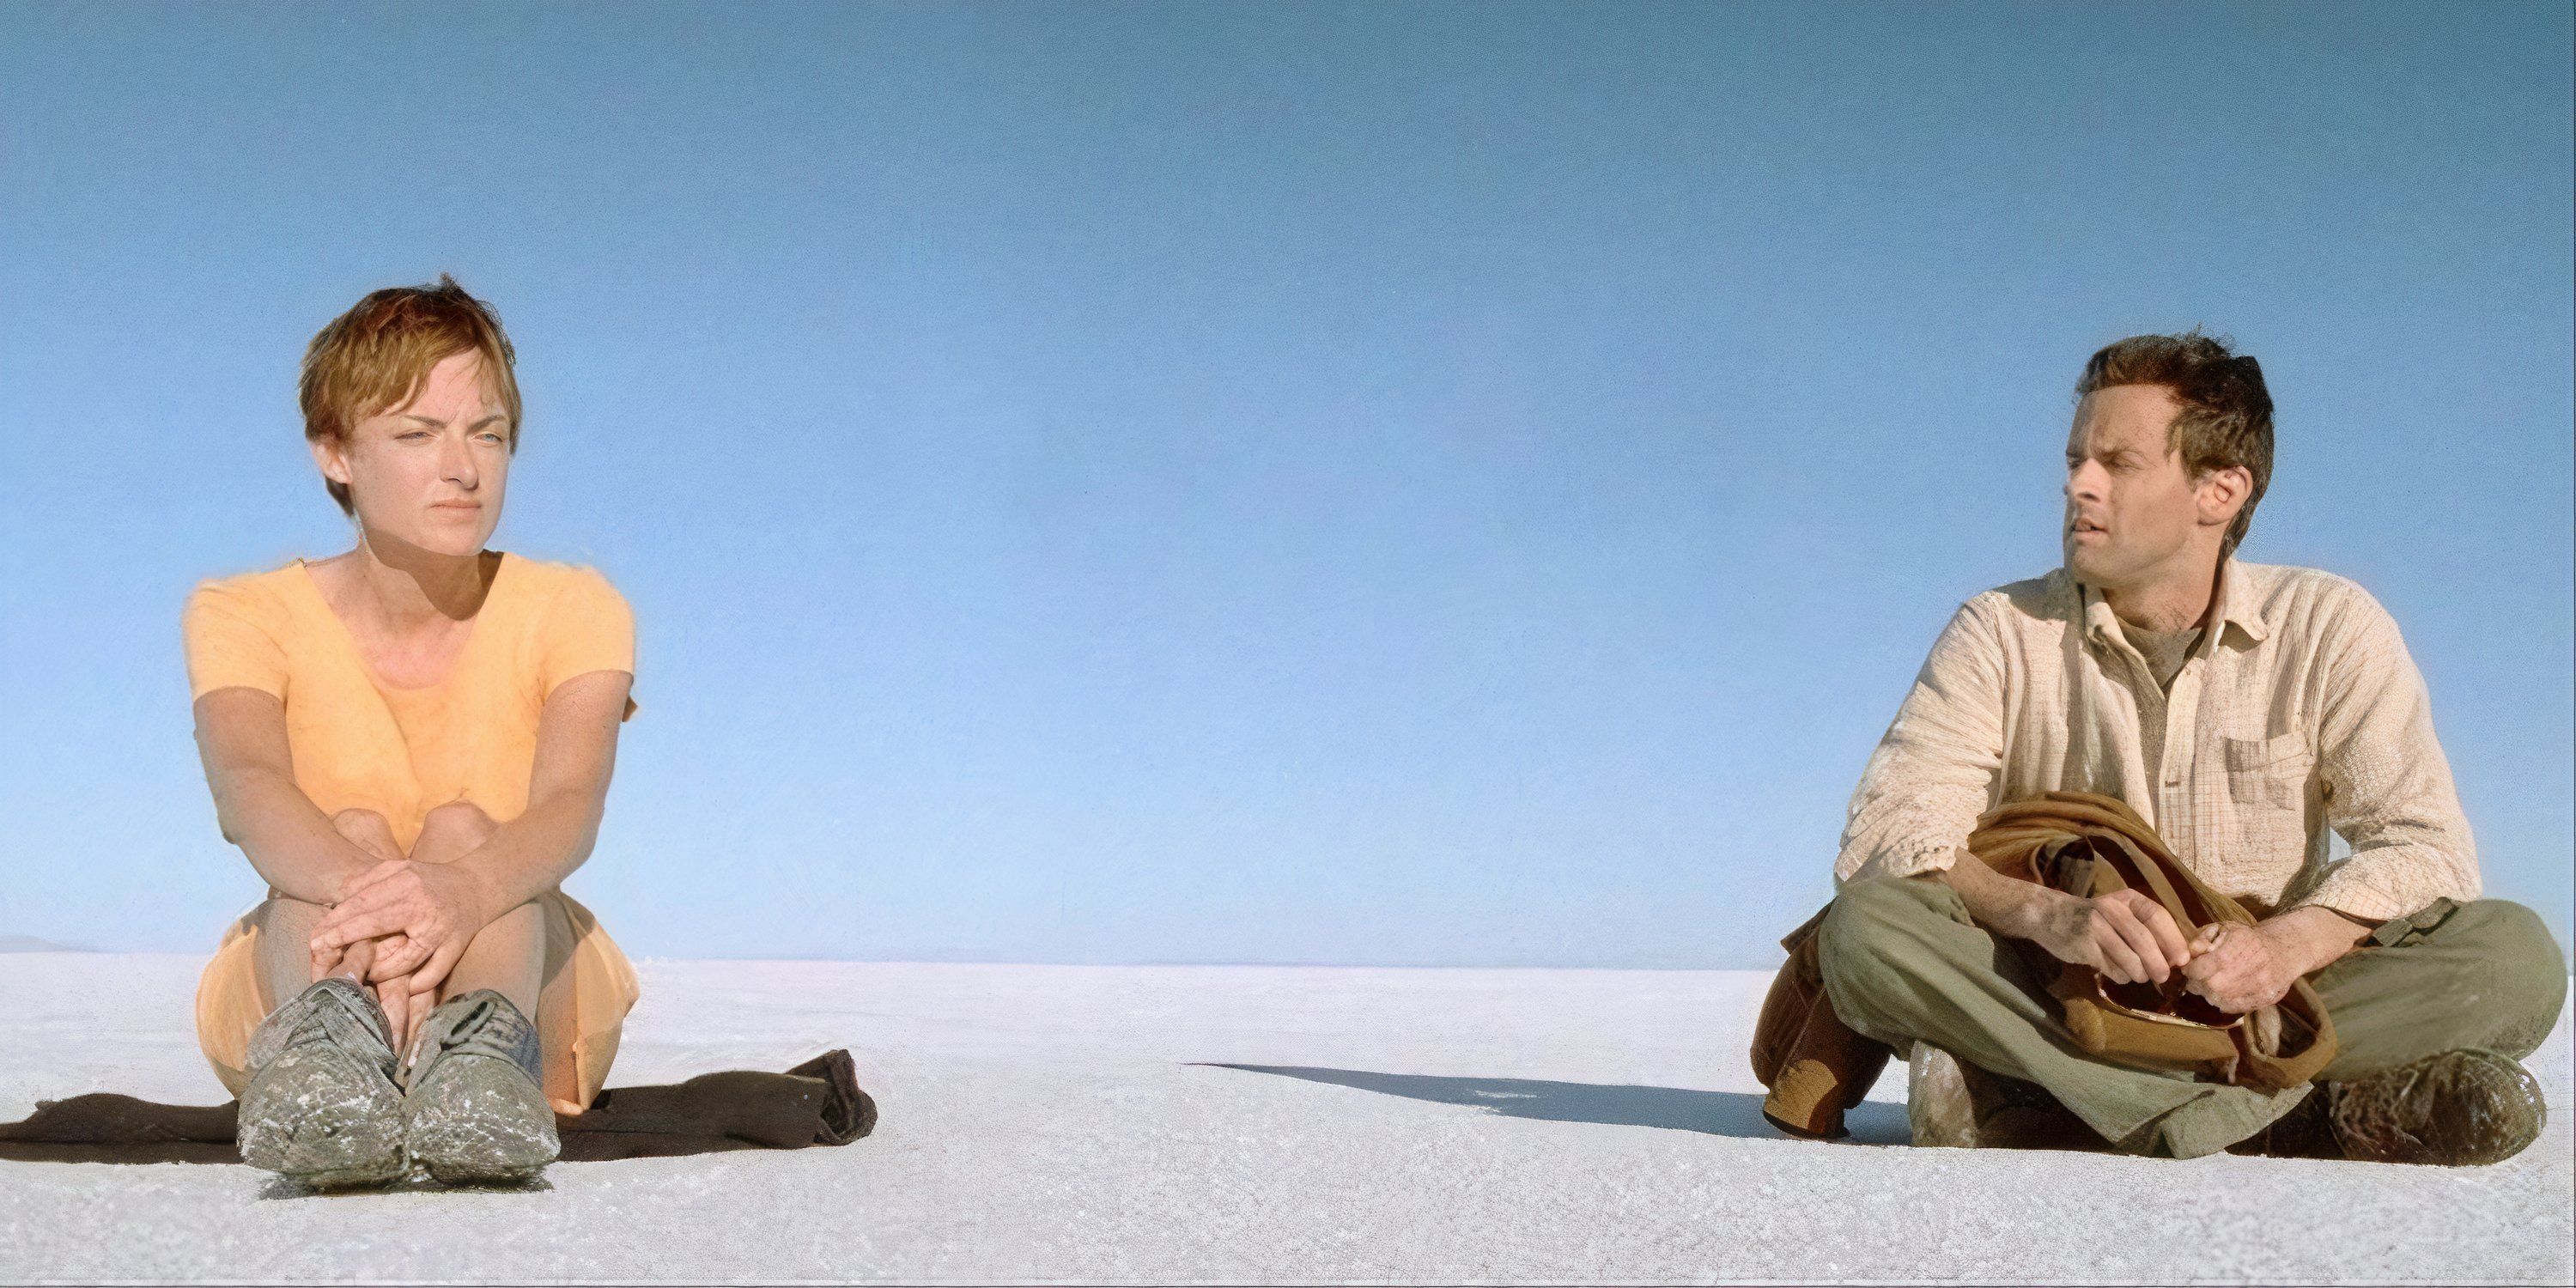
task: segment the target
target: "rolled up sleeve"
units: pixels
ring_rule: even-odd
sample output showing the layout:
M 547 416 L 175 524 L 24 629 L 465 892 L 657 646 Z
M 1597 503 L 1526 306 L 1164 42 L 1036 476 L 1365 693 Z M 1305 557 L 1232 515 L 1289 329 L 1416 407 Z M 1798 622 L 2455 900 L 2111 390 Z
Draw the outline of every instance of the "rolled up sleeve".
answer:
M 1943 630 L 1893 721 L 1867 763 L 1850 804 L 1835 869 L 1837 883 L 1872 876 L 1907 876 L 1947 869 L 1991 800 L 2004 755 L 2004 647 L 1984 596 L 1961 607 Z
M 2434 731 L 2427 688 L 2388 612 L 2356 586 L 2335 618 L 2335 638 L 2324 652 L 2320 759 L 2327 823 L 2349 843 L 2353 852 L 2292 906 L 2322 906 L 2371 922 L 2409 915 L 2443 897 L 2464 901 L 2477 899 L 2482 889 L 2473 837 L 2460 805 L 2450 768 Z

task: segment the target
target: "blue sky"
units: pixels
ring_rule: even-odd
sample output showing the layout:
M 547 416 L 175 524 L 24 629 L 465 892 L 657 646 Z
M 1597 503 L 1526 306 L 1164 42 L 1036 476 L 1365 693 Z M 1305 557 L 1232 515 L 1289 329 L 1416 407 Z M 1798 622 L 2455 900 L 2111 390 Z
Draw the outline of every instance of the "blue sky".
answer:
M 260 887 L 216 833 L 190 736 L 176 614 L 191 584 L 349 544 L 300 443 L 293 370 L 311 333 L 368 289 L 451 273 L 500 307 L 519 349 L 528 420 L 498 546 L 607 571 L 641 618 L 639 695 L 597 855 L 569 884 L 637 956 L 1751 966 L 1820 901 L 1849 788 L 1940 624 L 1963 597 L 2054 564 L 2059 453 L 2082 358 L 2118 335 L 2206 324 L 2260 356 L 2279 405 L 2279 469 L 2244 554 L 2352 575 L 2392 608 L 2425 672 L 2494 894 L 2532 903 L 2569 938 L 2576 771 L 2571 18 L 2567 6 L 451 5 L 0 6 L 0 614 L 0 930 L 104 947 L 200 951 Z

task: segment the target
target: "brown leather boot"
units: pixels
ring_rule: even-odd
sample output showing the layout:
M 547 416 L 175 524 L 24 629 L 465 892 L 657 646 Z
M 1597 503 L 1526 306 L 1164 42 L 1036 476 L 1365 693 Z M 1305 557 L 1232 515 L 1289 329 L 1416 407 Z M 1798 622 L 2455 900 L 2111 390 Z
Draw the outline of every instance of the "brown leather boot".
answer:
M 2444 1052 L 2344 1083 L 2326 1085 L 2332 1131 L 2347 1156 L 2354 1160 L 2459 1166 L 2492 1164 L 2513 1156 L 2538 1138 L 2545 1120 L 2545 1100 L 2538 1082 L 2519 1062 L 2497 1053 L 2473 1049 Z

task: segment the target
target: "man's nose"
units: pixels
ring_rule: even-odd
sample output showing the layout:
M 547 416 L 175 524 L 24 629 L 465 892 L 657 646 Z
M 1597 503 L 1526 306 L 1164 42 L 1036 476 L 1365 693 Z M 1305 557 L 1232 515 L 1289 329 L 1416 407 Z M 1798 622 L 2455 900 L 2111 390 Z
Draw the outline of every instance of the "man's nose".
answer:
M 2097 462 L 2086 460 L 2078 463 L 2068 470 L 2064 491 L 2068 499 L 2098 500 L 2105 494 L 2106 472 Z

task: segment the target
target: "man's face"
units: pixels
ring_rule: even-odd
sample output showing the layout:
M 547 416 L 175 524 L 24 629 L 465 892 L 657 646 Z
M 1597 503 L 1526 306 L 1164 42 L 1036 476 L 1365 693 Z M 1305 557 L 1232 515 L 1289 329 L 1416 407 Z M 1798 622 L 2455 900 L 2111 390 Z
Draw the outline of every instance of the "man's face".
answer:
M 2168 389 L 2151 384 L 2100 389 L 2079 401 L 2066 451 L 2065 518 L 2062 536 L 2066 567 L 2085 583 L 2103 590 L 2124 590 L 2148 584 L 2174 572 L 2190 558 L 2192 537 L 2201 525 L 2201 501 L 2179 454 L 2168 448 L 2168 429 L 2181 406 Z
M 485 377 L 480 354 L 470 349 L 439 361 L 409 404 L 360 419 L 342 444 L 320 439 L 312 447 L 325 475 L 348 486 L 356 515 L 373 544 L 406 543 L 434 553 L 469 556 L 483 549 L 500 517 L 514 433 L 507 411 Z

